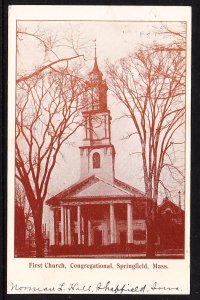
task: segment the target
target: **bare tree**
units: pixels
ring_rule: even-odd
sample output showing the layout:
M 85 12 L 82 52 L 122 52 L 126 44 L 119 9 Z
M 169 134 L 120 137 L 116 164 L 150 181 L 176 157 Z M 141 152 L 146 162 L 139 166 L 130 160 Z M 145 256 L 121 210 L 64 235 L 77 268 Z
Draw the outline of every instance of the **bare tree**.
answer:
M 186 28 L 186 22 L 179 22 L 176 27 L 168 25 L 170 24 L 163 23 L 160 28 L 155 28 L 155 33 L 161 40 L 153 45 L 153 47 L 151 44 L 151 48 L 153 48 L 155 52 L 159 51 L 182 52 L 182 55 L 186 56 L 186 45 L 187 41 L 186 39 L 187 35 Z
M 180 52 L 156 51 L 144 48 L 140 50 L 135 54 L 130 54 L 128 58 L 121 59 L 118 65 L 114 65 L 108 64 L 109 87 L 117 97 L 126 107 L 126 111 L 122 117 L 130 118 L 136 130 L 128 136 L 137 135 L 140 142 L 143 167 L 145 190 L 148 197 L 153 198 L 156 202 L 158 198 L 158 188 L 159 184 L 163 184 L 160 180 L 162 171 L 166 168 L 171 172 L 176 171 L 179 175 L 183 176 L 182 172 L 175 166 L 173 158 L 175 151 L 175 147 L 184 141 L 175 141 L 176 133 L 185 121 L 185 103 L 184 99 L 185 91 L 185 58 Z
M 57 36 L 57 34 L 53 34 L 51 33 L 47 34 L 47 32 L 43 31 L 38 27 L 36 30 L 30 31 L 26 29 L 22 29 L 18 23 L 16 35 L 17 35 L 17 53 L 23 57 L 23 53 L 20 53 L 20 44 L 24 39 L 28 38 L 37 42 L 37 45 L 43 54 L 43 59 L 40 66 L 36 66 L 34 71 L 30 72 L 27 74 L 18 74 L 17 72 L 17 76 L 16 83 L 18 84 L 35 76 L 48 69 L 52 69 L 54 65 L 62 64 L 63 62 L 67 63 L 68 67 L 68 62 L 81 57 L 84 58 L 84 54 L 80 54 L 80 50 L 86 49 L 88 42 L 82 37 L 80 32 L 72 32 L 69 38 L 65 37 L 63 42 L 63 38 Z M 58 54 L 58 48 L 64 48 L 70 49 L 70 56 L 66 57 L 61 57 Z
M 69 74 L 68 68 L 59 68 L 56 73 L 54 69 L 47 72 L 38 73 L 32 77 L 18 84 L 17 89 L 16 118 L 16 178 L 20 181 L 23 186 L 32 211 L 34 221 L 37 252 L 37 256 L 42 256 L 42 225 L 43 205 L 48 189 L 50 178 L 60 151 L 62 146 L 69 138 L 81 125 L 79 118 L 80 109 L 82 106 L 81 99 L 84 88 L 84 83 L 78 78 L 76 69 Z
M 61 148 L 81 125 L 79 116 L 81 107 L 83 106 L 82 97 L 85 88 L 85 84 L 80 75 L 80 70 L 82 66 L 80 58 L 85 56 L 78 52 L 88 46 L 87 42 L 82 38 L 80 33 L 75 32 L 71 32 L 69 38 L 48 32 L 38 27 L 34 30 L 28 30 L 19 23 L 17 29 L 17 50 L 18 56 L 23 58 L 23 52 L 21 52 L 21 42 L 32 43 L 36 42 L 37 46 L 37 50 L 41 51 L 43 58 L 38 65 L 33 66 L 33 70 L 27 72 L 26 70 L 17 73 L 16 84 L 17 88 L 16 99 L 16 177 L 23 187 L 31 209 L 34 222 L 36 245 L 36 255 L 39 257 L 43 256 L 42 220 L 43 214 L 43 204 L 48 192 L 49 182 L 58 157 L 61 152 Z M 61 52 L 58 51 L 62 48 Z
M 159 188 L 163 188 L 170 193 L 168 182 L 171 175 L 171 180 L 184 180 L 184 167 L 177 163 L 177 153 L 184 144 L 184 138 L 180 137 L 180 133 L 185 122 L 185 97 L 186 81 L 185 77 L 186 67 L 184 45 L 173 44 L 163 45 L 163 46 L 156 44 L 146 47 L 141 47 L 137 52 L 122 59 L 116 64 L 107 63 L 108 84 L 110 89 L 117 98 L 125 107 L 125 113 L 119 118 L 129 118 L 134 125 L 135 131 L 131 132 L 126 138 L 134 137 L 134 141 L 139 140 L 143 169 L 143 175 L 146 195 L 154 200 L 154 207 L 151 216 L 153 220 L 156 214 L 156 210 Z M 155 231 L 151 225 L 150 231 Z M 173 34 L 169 30 L 166 34 Z M 163 177 L 169 178 L 163 181 Z

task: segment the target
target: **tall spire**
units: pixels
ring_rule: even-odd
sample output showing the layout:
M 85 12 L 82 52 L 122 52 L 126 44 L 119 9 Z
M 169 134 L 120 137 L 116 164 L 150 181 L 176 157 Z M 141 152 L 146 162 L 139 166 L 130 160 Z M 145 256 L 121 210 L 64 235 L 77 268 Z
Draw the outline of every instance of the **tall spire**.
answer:
M 102 73 L 99 69 L 97 62 L 97 51 L 96 42 L 96 38 L 94 41 L 94 65 L 92 71 L 91 70 L 90 74 L 96 74 L 102 78 Z
M 98 111 L 96 110 L 103 111 L 107 110 L 107 92 L 108 88 L 106 82 L 103 78 L 103 74 L 102 73 L 99 69 L 97 62 L 97 53 L 96 40 L 93 40 L 94 46 L 93 50 L 94 55 L 94 59 L 93 66 L 92 70 L 89 72 L 88 81 L 86 81 L 86 85 L 88 92 L 87 94 L 87 91 L 84 97 L 84 107 L 85 107 L 84 111 L 89 111 L 91 110 Z

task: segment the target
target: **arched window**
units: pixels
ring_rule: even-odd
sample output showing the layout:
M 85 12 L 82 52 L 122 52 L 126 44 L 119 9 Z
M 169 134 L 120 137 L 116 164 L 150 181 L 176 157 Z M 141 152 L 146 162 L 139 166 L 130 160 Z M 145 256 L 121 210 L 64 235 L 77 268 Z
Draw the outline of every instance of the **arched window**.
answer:
M 100 154 L 96 152 L 93 154 L 93 168 L 100 168 Z

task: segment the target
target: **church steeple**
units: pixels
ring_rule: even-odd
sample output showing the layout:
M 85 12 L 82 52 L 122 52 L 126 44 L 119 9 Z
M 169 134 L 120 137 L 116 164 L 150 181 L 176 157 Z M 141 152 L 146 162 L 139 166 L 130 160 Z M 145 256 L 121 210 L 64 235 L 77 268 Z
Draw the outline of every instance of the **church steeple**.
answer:
M 99 69 L 97 61 L 97 54 L 96 43 L 96 39 L 93 41 L 95 42 L 94 51 L 94 65 L 92 71 L 89 73 L 92 75 L 97 75 L 102 78 L 102 73 Z
M 94 61 L 94 65 L 92 71 L 90 73 L 91 78 L 92 76 L 96 76 L 97 78 L 102 79 L 102 73 L 99 69 L 97 61 L 97 57 L 95 55 Z
M 99 83 L 99 85 L 102 81 L 102 77 L 103 77 L 102 73 L 99 69 L 97 61 L 97 57 L 95 55 L 94 60 L 94 65 L 92 70 L 89 74 L 91 82 L 93 82 L 93 84 L 95 84 Z
M 91 111 L 96 110 L 103 111 L 107 110 L 107 92 L 108 88 L 106 82 L 103 78 L 103 75 L 99 68 L 97 61 L 96 49 L 96 45 L 95 43 L 95 48 L 94 63 L 93 67 L 89 75 L 88 81 L 86 81 L 86 91 L 83 103 L 83 111 Z
M 110 112 L 107 107 L 107 86 L 106 82 L 103 78 L 103 75 L 98 66 L 96 52 L 96 44 L 95 46 L 95 52 L 93 69 L 89 74 L 89 79 L 86 83 L 86 91 L 83 104 L 83 108 L 82 112 L 84 125 L 85 134 L 85 138 L 83 140 L 83 146 L 80 147 L 81 155 L 81 177 L 89 176 L 90 175 L 95 174 L 112 182 L 114 178 L 114 160 L 115 152 L 114 147 L 111 143 L 111 137 L 110 120 L 111 122 Z
M 102 78 L 102 73 L 99 69 L 97 61 L 97 54 L 96 45 L 96 41 L 95 39 L 95 43 L 94 56 L 94 65 L 92 71 L 90 73 L 91 76 L 94 76 L 95 75 L 99 77 L 100 78 Z

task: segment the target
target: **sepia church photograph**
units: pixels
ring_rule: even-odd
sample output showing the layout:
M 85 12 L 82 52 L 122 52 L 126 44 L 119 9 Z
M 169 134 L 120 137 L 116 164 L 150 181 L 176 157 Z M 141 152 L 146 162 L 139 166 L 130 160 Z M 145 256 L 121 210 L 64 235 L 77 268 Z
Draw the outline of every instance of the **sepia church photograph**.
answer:
M 143 258 L 183 259 L 185 255 L 185 180 L 185 154 L 186 132 L 185 122 L 186 104 L 186 23 L 180 22 L 76 21 L 35 21 L 17 21 L 16 44 L 17 72 L 16 76 L 15 125 L 16 132 L 15 143 L 15 214 L 14 235 L 15 257 L 132 258 Z

